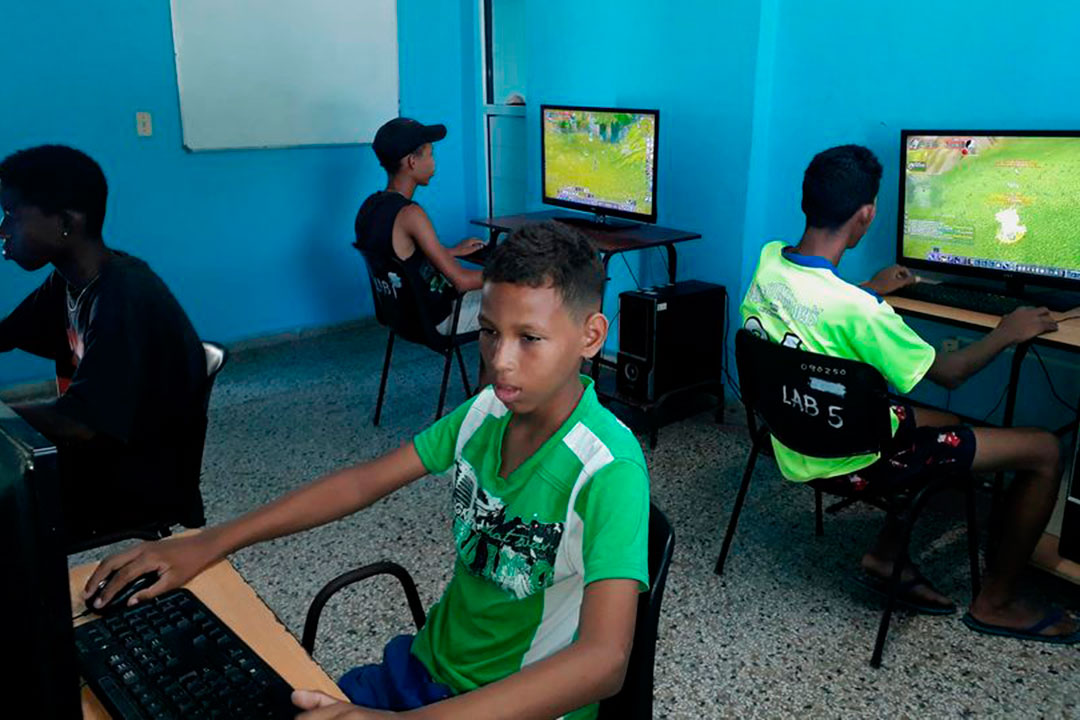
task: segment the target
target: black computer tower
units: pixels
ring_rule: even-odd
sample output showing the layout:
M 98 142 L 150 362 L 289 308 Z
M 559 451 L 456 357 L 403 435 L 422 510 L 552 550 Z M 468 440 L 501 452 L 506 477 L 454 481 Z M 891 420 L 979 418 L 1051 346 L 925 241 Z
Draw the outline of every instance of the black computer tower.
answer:
M 645 289 L 623 292 L 620 297 L 616 390 L 622 396 L 642 402 L 652 402 L 672 391 L 708 382 L 722 383 L 724 327 L 727 313 L 727 296 L 724 286 L 692 280 Z
M 1080 563 L 1080 432 L 1077 432 L 1077 440 L 1074 444 L 1071 461 L 1068 467 L 1068 476 L 1064 479 L 1068 484 L 1068 488 L 1060 532 L 1058 553 L 1061 557 Z

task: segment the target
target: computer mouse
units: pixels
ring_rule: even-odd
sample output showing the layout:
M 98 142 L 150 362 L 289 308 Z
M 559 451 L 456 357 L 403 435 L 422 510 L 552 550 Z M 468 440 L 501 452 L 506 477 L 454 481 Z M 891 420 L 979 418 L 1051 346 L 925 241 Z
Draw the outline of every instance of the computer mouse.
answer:
M 103 584 L 94 594 L 87 599 L 86 604 L 87 609 L 98 615 L 106 615 L 123 609 L 132 595 L 156 583 L 160 577 L 157 571 L 150 571 L 139 576 L 126 585 L 111 598 L 109 602 L 99 609 L 93 605 L 105 586 Z M 114 572 L 107 577 L 106 584 L 113 576 Z

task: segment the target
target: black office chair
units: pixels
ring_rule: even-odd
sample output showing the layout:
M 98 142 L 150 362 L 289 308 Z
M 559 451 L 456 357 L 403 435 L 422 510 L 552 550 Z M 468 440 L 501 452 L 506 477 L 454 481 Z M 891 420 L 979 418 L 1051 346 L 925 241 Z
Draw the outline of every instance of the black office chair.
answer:
M 66 553 L 71 554 L 109 545 L 129 539 L 155 540 L 170 536 L 172 526 L 179 525 L 189 528 L 204 527 L 206 521 L 200 487 L 202 462 L 208 421 L 208 405 L 216 378 L 228 360 L 228 351 L 222 345 L 212 342 L 203 342 L 207 373 L 202 393 L 200 410 L 188 428 L 189 434 L 180 459 L 184 467 L 178 475 L 184 487 L 180 488 L 181 497 L 178 502 L 171 506 L 166 514 L 158 518 L 146 519 L 133 527 L 75 538 L 69 541 Z
M 652 710 L 655 649 L 659 616 L 675 539 L 674 532 L 666 516 L 654 504 L 650 508 L 648 548 L 649 590 L 639 595 L 634 640 L 622 689 L 619 693 L 600 702 L 599 717 L 606 720 L 652 720 Z M 420 630 L 427 619 L 415 583 L 405 569 L 393 562 L 380 562 L 349 571 L 331 580 L 316 595 L 308 609 L 301 641 L 302 646 L 313 656 L 320 616 L 328 600 L 341 589 L 373 576 L 387 574 L 394 576 L 401 583 L 415 627 Z
M 743 401 L 748 410 L 753 443 L 715 568 L 716 575 L 722 574 L 759 452 L 770 442 L 770 433 L 791 450 L 815 457 L 834 458 L 880 452 L 892 438 L 887 382 L 875 368 L 860 362 L 812 353 L 769 342 L 742 328 L 736 335 L 736 356 Z M 974 485 L 968 477 L 938 472 L 930 480 L 915 485 L 914 492 L 903 489 L 891 494 L 874 493 L 872 487 L 859 493 L 839 494 L 844 498 L 828 509 L 830 514 L 859 501 L 881 508 L 901 526 L 901 552 L 894 565 L 870 666 L 879 667 L 902 573 L 910 559 L 908 547 L 914 522 L 929 498 L 938 491 L 958 484 L 965 493 L 969 558 L 973 596 L 979 593 L 978 539 L 976 530 Z M 815 534 L 823 535 L 822 491 L 815 487 Z M 761 428 L 756 427 L 755 417 L 761 419 Z
M 458 333 L 457 329 L 463 294 L 457 297 L 454 304 L 450 334 L 444 335 L 436 330 L 437 324 L 430 318 L 422 290 L 411 282 L 402 262 L 396 258 L 377 257 L 354 244 L 364 258 L 370 283 L 377 321 L 388 329 L 389 333 L 373 422 L 376 427 L 379 423 L 395 337 L 399 336 L 408 341 L 425 346 L 444 357 L 444 366 L 435 419 L 441 417 L 444 406 L 452 359 L 456 354 L 466 396 L 473 394 L 460 350 L 461 346 L 479 339 L 478 331 Z

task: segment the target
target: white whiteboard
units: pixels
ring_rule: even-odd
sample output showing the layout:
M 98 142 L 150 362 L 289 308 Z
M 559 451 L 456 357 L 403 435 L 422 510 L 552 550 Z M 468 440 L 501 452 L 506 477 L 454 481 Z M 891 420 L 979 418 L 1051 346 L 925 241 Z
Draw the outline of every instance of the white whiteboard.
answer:
M 190 150 L 277 147 L 371 142 L 379 125 L 399 114 L 399 90 L 396 0 L 170 0 L 184 147 Z

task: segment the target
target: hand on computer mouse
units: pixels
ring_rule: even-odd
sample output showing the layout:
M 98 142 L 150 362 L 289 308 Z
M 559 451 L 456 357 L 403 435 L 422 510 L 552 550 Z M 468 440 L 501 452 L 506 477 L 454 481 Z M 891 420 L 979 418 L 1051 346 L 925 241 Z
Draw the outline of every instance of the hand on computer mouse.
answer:
M 917 276 L 904 266 L 898 265 L 892 265 L 880 271 L 869 281 L 865 285 L 880 295 L 887 295 L 901 288 L 919 281 Z
M 145 589 L 152 587 L 160 578 L 159 574 L 155 571 L 150 571 L 139 576 L 125 585 L 111 597 L 107 603 L 98 603 L 101 592 L 108 583 L 108 578 L 97 592 L 86 600 L 87 609 L 98 614 L 105 615 L 121 610 L 127 605 L 132 596 Z
M 1002 318 L 997 327 L 1012 344 L 1024 342 L 1044 333 L 1051 332 L 1058 329 L 1058 325 L 1052 314 L 1047 308 L 1021 307 Z
M 83 597 L 88 600 L 93 596 L 95 608 L 103 607 L 111 602 L 116 594 L 134 580 L 149 572 L 156 572 L 160 577 L 155 583 L 136 591 L 132 596 L 136 603 L 183 585 L 208 566 L 220 559 L 209 540 L 212 531 L 207 531 L 199 534 L 151 542 L 145 542 L 127 551 L 106 557 L 92 573 L 83 590 Z

